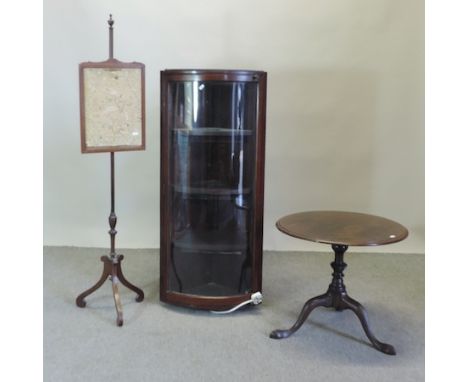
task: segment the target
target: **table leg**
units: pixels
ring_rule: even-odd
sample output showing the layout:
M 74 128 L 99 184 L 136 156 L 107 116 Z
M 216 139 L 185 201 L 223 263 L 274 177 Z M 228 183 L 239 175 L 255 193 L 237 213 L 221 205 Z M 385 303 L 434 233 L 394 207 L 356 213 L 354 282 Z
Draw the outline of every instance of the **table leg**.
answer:
M 290 329 L 284 330 L 275 330 L 270 333 L 270 338 L 277 339 L 282 339 L 288 337 L 299 329 L 305 321 L 310 314 L 315 308 L 320 306 L 327 307 L 331 306 L 331 299 L 329 294 L 325 294 L 313 298 L 307 301 L 304 306 L 296 322 Z
M 371 342 L 374 347 L 378 350 L 386 354 L 391 355 L 396 355 L 396 351 L 392 345 L 380 342 L 377 339 L 372 332 L 369 327 L 367 313 L 364 307 L 358 302 L 347 295 L 343 297 L 342 301 L 345 307 L 345 309 L 349 309 L 353 311 L 359 319 L 364 330 L 367 336 Z

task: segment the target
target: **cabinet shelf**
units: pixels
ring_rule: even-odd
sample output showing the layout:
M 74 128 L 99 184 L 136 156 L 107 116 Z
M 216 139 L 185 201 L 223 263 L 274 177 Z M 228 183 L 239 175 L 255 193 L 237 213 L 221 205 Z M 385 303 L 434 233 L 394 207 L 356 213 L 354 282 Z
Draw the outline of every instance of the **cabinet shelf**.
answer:
M 186 288 L 185 293 L 191 295 L 189 294 L 196 295 L 205 295 L 209 296 L 220 297 L 228 295 L 234 295 L 239 294 L 239 291 L 236 289 L 219 283 L 211 282 L 209 283 L 195 286 L 190 288 Z
M 176 234 L 172 242 L 174 247 L 194 252 L 198 251 L 206 253 L 241 255 L 248 247 L 247 233 L 235 229 L 230 230 L 225 230 L 224 232 L 214 231 L 203 231 L 187 230 L 179 234 Z
M 240 190 L 237 188 L 222 187 L 204 186 L 196 186 L 176 185 L 172 185 L 173 190 L 178 193 L 190 196 L 225 197 L 229 197 L 239 195 L 246 195 L 251 193 L 251 188 L 243 188 Z
M 172 130 L 176 134 L 186 136 L 252 136 L 252 130 L 244 129 L 234 129 L 215 127 L 199 127 L 193 128 L 185 127 L 183 128 L 176 128 Z

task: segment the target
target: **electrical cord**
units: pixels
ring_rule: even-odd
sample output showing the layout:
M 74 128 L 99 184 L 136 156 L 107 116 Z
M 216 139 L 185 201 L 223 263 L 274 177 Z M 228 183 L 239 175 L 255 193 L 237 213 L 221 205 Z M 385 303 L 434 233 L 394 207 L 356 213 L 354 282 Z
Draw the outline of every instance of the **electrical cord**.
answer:
M 251 299 L 243 302 L 232 308 L 228 310 L 222 311 L 210 311 L 211 313 L 218 314 L 227 314 L 231 313 L 248 304 L 252 303 L 253 305 L 257 305 L 261 303 L 262 303 L 263 299 L 261 292 L 256 292 L 251 295 Z

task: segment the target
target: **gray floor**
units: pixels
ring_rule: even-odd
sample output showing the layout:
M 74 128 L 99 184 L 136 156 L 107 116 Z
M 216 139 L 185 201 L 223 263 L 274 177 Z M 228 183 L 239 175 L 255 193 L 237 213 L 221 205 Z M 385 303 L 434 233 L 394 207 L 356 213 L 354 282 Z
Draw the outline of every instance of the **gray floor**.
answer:
M 424 381 L 424 256 L 399 254 L 349 254 L 345 259 L 348 265 L 345 280 L 349 294 L 366 306 L 374 333 L 381 341 L 393 344 L 397 351 L 397 356 L 387 356 L 370 347 L 357 318 L 349 311 L 339 312 L 317 308 L 298 332 L 287 340 L 272 340 L 267 336 L 272 329 L 288 327 L 293 323 L 306 300 L 325 291 L 330 280 L 332 254 L 328 253 L 266 252 L 264 256 L 264 301 L 262 305 L 227 316 L 216 316 L 210 313 L 175 307 L 159 303 L 159 258 L 156 250 L 121 250 L 125 255 L 123 270 L 128 279 L 144 290 L 146 297 L 143 303 L 133 302 L 134 294 L 121 287 L 125 322 L 122 328 L 115 327 L 115 311 L 109 282 L 87 299 L 88 306 L 82 310 L 74 305 L 75 296 L 95 283 L 102 272 L 100 258 L 104 250 L 78 248 L 46 247 L 44 251 L 44 381 L 84 381 L 88 382 L 123 381 L 341 381 Z

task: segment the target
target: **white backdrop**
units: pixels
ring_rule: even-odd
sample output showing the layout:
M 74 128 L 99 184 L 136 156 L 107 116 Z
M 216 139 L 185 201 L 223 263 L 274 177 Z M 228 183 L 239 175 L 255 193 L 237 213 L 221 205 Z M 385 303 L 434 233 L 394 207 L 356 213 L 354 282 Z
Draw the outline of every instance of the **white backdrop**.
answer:
M 107 217 L 110 209 L 109 154 L 80 154 L 79 126 L 78 63 L 85 61 L 98 61 L 107 59 L 107 19 L 110 12 L 115 18 L 115 57 L 123 61 L 139 61 L 146 64 L 147 151 L 116 154 L 116 183 L 117 247 L 159 247 L 159 70 L 167 68 L 213 68 L 266 70 L 268 76 L 264 248 L 275 250 L 327 250 L 323 246 L 287 237 L 276 230 L 274 223 L 281 216 L 293 212 L 316 209 L 335 209 L 373 213 L 396 220 L 410 228 L 410 237 L 402 243 L 371 250 L 424 253 L 424 0 L 277 0 L 198 1 L 182 0 L 160 1 L 134 0 L 44 0 L 44 245 L 105 246 L 109 245 Z

